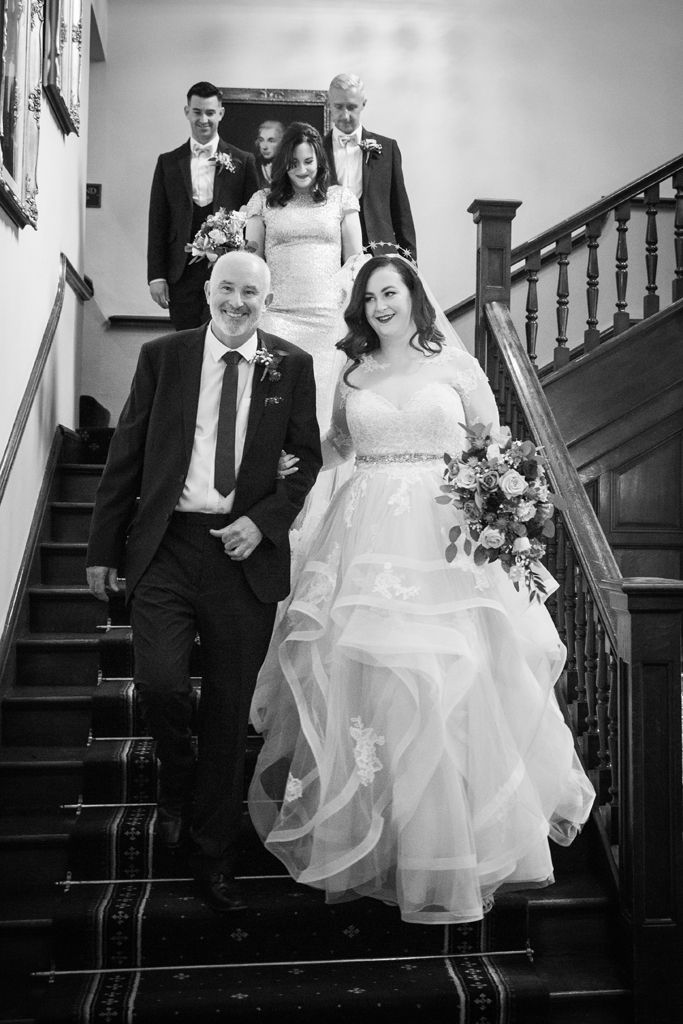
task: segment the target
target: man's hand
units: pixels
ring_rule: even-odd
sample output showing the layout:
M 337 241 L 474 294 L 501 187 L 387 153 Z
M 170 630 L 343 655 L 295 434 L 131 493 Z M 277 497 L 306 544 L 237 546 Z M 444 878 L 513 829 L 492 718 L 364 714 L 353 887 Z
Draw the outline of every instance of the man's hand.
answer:
M 87 581 L 90 592 L 99 600 L 107 602 L 108 598 L 106 591 L 107 585 L 112 591 L 119 592 L 119 588 L 117 580 L 117 569 L 112 567 L 100 566 L 88 566 L 86 570 Z
M 164 280 L 158 280 L 150 283 L 149 287 L 151 296 L 155 303 L 163 309 L 168 309 L 169 305 L 169 291 L 167 282 Z
M 230 525 L 220 530 L 209 530 L 210 534 L 220 539 L 226 554 L 233 560 L 242 561 L 249 557 L 261 541 L 263 536 L 260 530 L 251 519 L 246 516 L 242 516 Z

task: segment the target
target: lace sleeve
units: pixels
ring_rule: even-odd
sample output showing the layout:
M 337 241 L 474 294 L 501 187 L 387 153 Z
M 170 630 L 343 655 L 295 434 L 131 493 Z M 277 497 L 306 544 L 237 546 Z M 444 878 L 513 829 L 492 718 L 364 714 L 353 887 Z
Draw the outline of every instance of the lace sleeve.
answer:
M 496 400 L 486 376 L 479 363 L 474 357 L 464 353 L 456 353 L 453 370 L 452 385 L 458 392 L 462 401 L 466 416 L 467 425 L 470 426 L 477 422 L 486 425 L 491 425 L 491 430 L 499 428 L 499 415 Z
M 343 381 L 343 371 L 337 382 L 333 404 L 331 423 L 330 427 L 322 442 L 323 460 L 323 469 L 329 469 L 349 459 L 353 453 L 353 444 L 348 425 L 346 414 L 346 403 L 350 389 L 344 380 Z
M 340 200 L 342 216 L 350 212 L 360 212 L 360 207 L 359 200 L 352 191 L 345 187 L 342 187 Z
M 253 194 L 247 203 L 245 211 L 247 218 L 255 216 L 263 216 L 265 208 L 266 193 L 265 190 L 259 190 Z

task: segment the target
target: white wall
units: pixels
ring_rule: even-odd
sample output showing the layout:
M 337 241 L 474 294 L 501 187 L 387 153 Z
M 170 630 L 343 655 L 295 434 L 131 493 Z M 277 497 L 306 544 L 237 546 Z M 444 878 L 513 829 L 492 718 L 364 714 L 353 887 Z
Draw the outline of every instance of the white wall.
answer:
M 367 0 L 357 4 L 326 0 L 118 0 L 109 10 L 108 63 L 94 67 L 88 179 L 103 183 L 103 209 L 87 211 L 87 264 L 103 314 L 155 314 L 146 286 L 145 251 L 149 187 L 158 152 L 177 146 L 188 135 L 182 111 L 186 86 L 201 78 L 224 86 L 325 89 L 332 75 L 343 70 L 358 72 L 368 85 L 367 127 L 399 139 L 415 217 L 422 265 L 443 305 L 451 305 L 473 290 L 475 230 L 466 209 L 475 196 L 522 199 L 514 226 L 513 245 L 522 241 L 680 152 L 680 97 L 683 85 L 683 4 L 678 0 L 422 0 Z
M 63 136 L 44 95 L 42 100 L 37 177 L 38 228 L 18 228 L 0 211 L 0 255 L 2 270 L 0 277 L 0 351 L 3 359 L 0 377 L 0 454 L 4 451 L 55 300 L 60 274 L 60 252 L 64 252 L 77 271 L 84 273 L 83 244 L 85 229 L 84 203 L 87 144 L 88 104 L 89 2 L 84 5 L 83 68 L 81 91 L 81 135 Z M 42 481 L 47 456 L 57 424 L 75 426 L 80 373 L 79 330 L 81 309 L 71 289 L 67 285 L 62 313 L 51 351 L 0 510 L 0 624 L 5 619 Z

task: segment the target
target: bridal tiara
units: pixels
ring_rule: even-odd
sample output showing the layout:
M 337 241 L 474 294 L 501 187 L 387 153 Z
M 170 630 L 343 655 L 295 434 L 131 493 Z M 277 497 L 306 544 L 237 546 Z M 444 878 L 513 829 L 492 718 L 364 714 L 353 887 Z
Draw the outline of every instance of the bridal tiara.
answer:
M 376 249 L 380 249 L 384 247 L 393 249 L 395 253 L 406 259 L 417 271 L 417 264 L 409 248 L 401 246 L 394 242 L 380 241 L 369 241 L 363 248 L 363 252 L 368 253 L 372 256 L 382 255 L 382 252 L 375 252 Z

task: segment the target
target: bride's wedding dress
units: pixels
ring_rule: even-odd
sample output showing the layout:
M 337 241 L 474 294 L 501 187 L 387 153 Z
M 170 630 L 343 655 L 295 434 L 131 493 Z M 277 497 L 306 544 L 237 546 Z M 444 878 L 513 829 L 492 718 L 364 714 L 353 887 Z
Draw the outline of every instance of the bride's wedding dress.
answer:
M 355 473 L 333 497 L 273 638 L 252 705 L 252 719 L 265 734 L 249 795 L 250 813 L 261 838 L 298 881 L 324 890 L 329 902 L 369 895 L 398 905 L 404 920 L 421 923 L 464 922 L 479 919 L 496 889 L 546 885 L 554 880 L 548 837 L 567 845 L 587 818 L 595 794 L 574 752 L 572 735 L 562 719 L 553 691 L 566 653 L 546 608 L 515 589 L 497 562 L 480 568 L 464 555 L 448 565 L 444 555 L 456 510 L 434 502 L 442 482 L 443 455 L 463 449 L 463 423 L 498 421 L 494 399 L 478 363 L 466 353 L 447 349 L 431 360 L 400 407 L 372 384 L 383 376 L 371 356 L 350 377 L 360 388 L 339 385 L 332 438 L 338 448 L 356 455 Z

